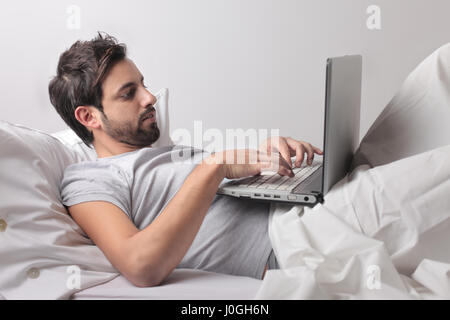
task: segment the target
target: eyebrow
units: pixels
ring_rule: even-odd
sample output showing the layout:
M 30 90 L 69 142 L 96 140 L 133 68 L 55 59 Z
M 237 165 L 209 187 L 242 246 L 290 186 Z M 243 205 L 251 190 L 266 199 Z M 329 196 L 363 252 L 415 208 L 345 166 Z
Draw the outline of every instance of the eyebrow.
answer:
M 130 82 L 128 82 L 122 85 L 117 92 L 117 95 L 121 94 L 119 93 L 121 92 L 125 89 L 130 87 L 136 85 L 136 83 L 132 81 Z M 144 79 L 143 75 L 142 77 L 141 75 L 141 83 L 143 83 Z

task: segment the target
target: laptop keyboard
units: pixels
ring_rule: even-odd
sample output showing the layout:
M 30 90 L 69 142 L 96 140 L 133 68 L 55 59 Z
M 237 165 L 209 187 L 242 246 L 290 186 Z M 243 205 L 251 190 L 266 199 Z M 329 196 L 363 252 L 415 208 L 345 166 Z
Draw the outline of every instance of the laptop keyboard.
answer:
M 321 167 L 322 163 L 318 161 L 314 161 L 311 166 L 303 165 L 299 168 L 292 168 L 295 175 L 294 177 L 285 176 L 281 176 L 277 173 L 273 175 L 269 175 L 263 176 L 260 175 L 236 181 L 235 180 L 236 186 L 244 188 L 253 188 L 265 190 L 279 190 L 290 191 L 294 188 L 300 183 L 306 179 Z

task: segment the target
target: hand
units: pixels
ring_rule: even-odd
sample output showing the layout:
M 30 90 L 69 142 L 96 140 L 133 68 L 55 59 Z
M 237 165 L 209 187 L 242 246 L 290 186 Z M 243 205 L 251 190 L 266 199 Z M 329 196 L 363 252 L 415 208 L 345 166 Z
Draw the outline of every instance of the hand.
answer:
M 311 166 L 315 154 L 323 155 L 323 151 L 318 148 L 313 146 L 309 143 L 302 141 L 295 140 L 289 137 L 271 137 L 262 143 L 259 147 L 259 151 L 268 153 L 273 152 L 279 152 L 284 160 L 289 164 L 289 168 L 291 168 L 291 157 L 296 155 L 295 162 L 295 167 L 300 167 L 303 162 L 304 158 L 304 154 L 307 153 L 307 164 Z
M 294 176 L 289 164 L 280 157 L 278 153 L 271 153 L 269 154 L 252 149 L 237 149 L 233 150 L 227 150 L 215 153 L 205 160 L 206 163 L 213 164 L 222 164 L 222 168 L 224 176 L 229 179 L 235 179 L 257 175 L 263 170 L 274 171 L 282 175 Z

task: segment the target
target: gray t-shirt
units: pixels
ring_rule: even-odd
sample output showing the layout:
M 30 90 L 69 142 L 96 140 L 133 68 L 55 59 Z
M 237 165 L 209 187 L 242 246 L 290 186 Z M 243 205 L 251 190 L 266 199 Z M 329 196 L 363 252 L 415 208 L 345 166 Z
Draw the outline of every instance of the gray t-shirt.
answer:
M 91 201 L 107 201 L 122 209 L 140 230 L 149 225 L 163 210 L 183 184 L 187 177 L 203 158 L 210 154 L 202 150 L 184 146 L 168 146 L 153 148 L 149 147 L 110 157 L 100 158 L 95 161 L 82 162 L 71 165 L 66 168 L 61 186 L 62 203 L 68 207 L 79 203 Z M 272 249 L 268 234 L 268 224 L 269 204 L 219 195 L 215 195 L 197 235 L 178 268 L 191 268 L 235 275 L 247 276 L 261 279 L 266 264 Z M 175 161 L 181 155 L 190 157 Z

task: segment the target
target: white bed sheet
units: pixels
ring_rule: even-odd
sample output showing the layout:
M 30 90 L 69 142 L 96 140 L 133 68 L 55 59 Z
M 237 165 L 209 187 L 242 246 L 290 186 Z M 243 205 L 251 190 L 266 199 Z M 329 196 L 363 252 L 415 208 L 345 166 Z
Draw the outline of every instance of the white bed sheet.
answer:
M 143 288 L 137 287 L 132 284 L 123 276 L 119 276 L 109 282 L 80 291 L 74 294 L 70 299 L 83 300 L 129 299 L 168 300 L 248 300 L 254 298 L 261 285 L 262 280 L 246 277 L 227 275 L 199 270 L 181 269 L 176 269 L 160 286 Z
M 335 185 L 325 198 L 325 203 L 312 209 L 306 207 L 279 205 L 271 210 L 269 233 L 281 270 L 269 270 L 256 297 L 258 299 L 450 299 L 450 145 L 378 167 L 362 166 Z

